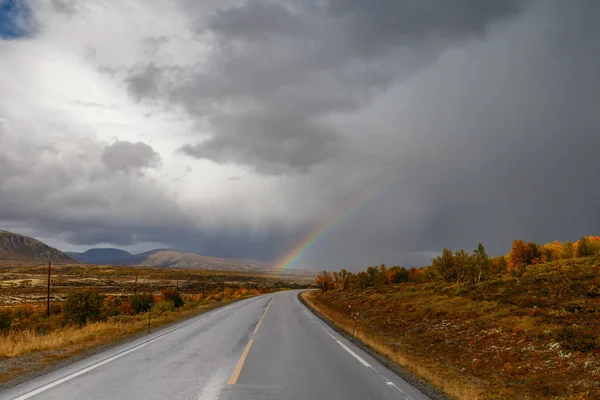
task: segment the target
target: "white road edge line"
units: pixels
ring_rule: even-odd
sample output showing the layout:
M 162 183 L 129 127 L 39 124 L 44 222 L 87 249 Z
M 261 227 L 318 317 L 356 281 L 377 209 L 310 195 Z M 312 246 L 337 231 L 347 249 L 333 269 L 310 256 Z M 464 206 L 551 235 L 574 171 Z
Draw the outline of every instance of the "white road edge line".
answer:
M 213 316 L 218 314 L 222 312 L 227 310 L 228 309 L 233 307 L 233 305 L 229 305 L 231 306 L 228 306 L 211 314 L 210 316 Z
M 55 381 L 49 383 L 39 388 L 15 398 L 12 400 L 25 400 L 79 376 L 133 352 L 139 349 L 155 342 L 163 338 L 169 334 L 184 327 L 193 323 L 199 322 L 215 315 L 237 305 L 237 304 L 229 306 L 209 315 L 194 321 L 191 321 L 185 324 L 165 332 L 154 338 L 134 346 L 131 348 L 106 359 L 98 362 Z
M 76 377 L 84 374 L 99 367 L 115 360 L 135 351 L 160 339 L 165 336 L 160 336 L 138 345 L 130 349 L 106 359 L 74 373 L 66 376 L 60 379 L 45 385 L 35 390 L 20 396 L 12 400 L 25 400 L 72 379 Z
M 337 340 L 336 341 L 337 343 L 362 364 L 366 367 L 371 367 L 367 362 L 349 348 L 343 343 L 341 341 Z

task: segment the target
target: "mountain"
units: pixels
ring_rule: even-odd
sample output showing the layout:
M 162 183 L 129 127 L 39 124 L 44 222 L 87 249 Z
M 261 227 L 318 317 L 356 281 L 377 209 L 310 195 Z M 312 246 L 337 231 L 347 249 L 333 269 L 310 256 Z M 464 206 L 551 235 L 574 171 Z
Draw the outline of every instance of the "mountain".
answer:
M 245 271 L 255 271 L 266 270 L 267 266 L 257 262 L 252 262 L 198 255 L 194 253 L 185 252 L 177 250 L 166 250 L 162 249 L 151 251 L 134 256 L 132 260 L 138 265 L 153 266 L 169 268 L 203 269 L 220 270 Z
M 49 260 L 55 263 L 61 263 L 65 264 L 78 262 L 76 260 L 59 250 L 49 246 L 40 241 L 33 238 L 6 231 L 0 230 L 0 261 L 7 261 L 45 262 Z
M 76 252 L 64 252 L 68 255 L 86 264 L 110 264 L 119 265 L 120 262 L 133 256 L 133 254 L 123 250 L 114 248 L 94 248 L 82 253 Z
M 157 249 L 135 255 L 119 249 L 91 249 L 83 253 L 76 253 L 72 252 L 68 254 L 80 261 L 89 264 L 102 264 L 128 266 L 136 265 L 169 268 L 196 269 L 224 270 L 237 271 L 264 271 L 269 270 L 267 266 L 255 261 L 228 259 L 200 255 L 193 253 L 172 249 Z

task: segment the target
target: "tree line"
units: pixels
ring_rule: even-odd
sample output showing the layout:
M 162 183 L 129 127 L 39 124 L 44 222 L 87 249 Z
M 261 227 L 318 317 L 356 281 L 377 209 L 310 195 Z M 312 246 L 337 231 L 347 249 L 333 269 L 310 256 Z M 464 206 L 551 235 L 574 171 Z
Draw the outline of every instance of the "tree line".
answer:
M 505 256 L 489 257 L 483 244 L 479 243 L 471 253 L 462 249 L 454 251 L 449 248 L 444 248 L 439 256 L 434 257 L 431 261 L 431 265 L 426 267 L 407 269 L 401 266 L 395 266 L 388 268 L 384 265 L 378 266 L 370 266 L 364 271 L 353 273 L 343 269 L 333 272 L 323 271 L 317 275 L 315 282 L 322 292 L 333 290 L 364 289 L 369 287 L 407 282 L 418 282 L 434 280 L 441 280 L 453 283 L 476 283 L 506 274 L 516 277 L 522 276 L 528 266 L 559 260 L 600 255 L 600 236 L 584 236 L 574 243 L 570 241 L 562 243 L 555 241 L 551 243 L 541 244 L 519 240 L 514 240 L 509 253 Z
M 370 266 L 364 271 L 353 273 L 343 269 L 331 273 L 327 271 L 323 271 L 316 276 L 316 283 L 323 292 L 330 290 L 340 290 L 344 291 L 350 288 L 357 289 L 363 289 L 368 287 L 393 284 L 411 281 L 411 271 L 401 266 L 395 266 L 388 268 L 383 264 L 380 266 Z

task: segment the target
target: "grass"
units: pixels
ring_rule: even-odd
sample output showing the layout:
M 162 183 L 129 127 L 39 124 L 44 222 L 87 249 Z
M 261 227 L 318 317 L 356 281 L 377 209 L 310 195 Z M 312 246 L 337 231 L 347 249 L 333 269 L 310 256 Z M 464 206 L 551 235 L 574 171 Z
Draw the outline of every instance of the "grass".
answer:
M 148 323 L 148 312 L 133 316 L 119 316 L 111 318 L 105 322 L 92 323 L 80 328 L 69 326 L 43 334 L 32 330 L 18 331 L 12 331 L 5 335 L 0 335 L 0 359 L 15 357 L 40 351 L 61 349 L 68 348 L 70 353 L 75 354 L 81 350 L 112 342 L 145 331 Z M 190 309 L 180 312 L 167 312 L 160 315 L 155 315 L 151 322 L 152 327 L 156 327 L 195 315 L 201 312 L 215 308 L 216 304 Z
M 35 371 L 99 346 L 118 342 L 147 331 L 148 313 L 131 316 L 118 316 L 110 318 L 104 322 L 90 323 L 81 328 L 69 326 L 54 330 L 47 333 L 39 333 L 34 330 L 23 330 L 11 331 L 5 335 L 0 335 L 0 383 L 9 381 L 19 376 Z M 218 302 L 214 301 L 209 303 L 199 304 L 186 304 L 185 308 L 179 311 L 157 313 L 153 310 L 151 322 L 152 329 L 197 315 L 215 308 L 220 304 L 228 304 L 230 301 Z M 2 359 L 9 362 L 10 367 L 2 368 Z
M 409 283 L 342 292 L 333 290 L 324 294 L 312 292 L 303 296 L 316 310 L 346 331 L 351 333 L 354 322 L 348 312 L 349 308 L 360 313 L 356 333 L 357 338 L 381 354 L 457 399 L 600 399 L 600 311 L 600 264 L 597 258 L 567 260 L 531 267 L 518 279 L 501 278 L 471 285 L 460 285 L 437 282 Z

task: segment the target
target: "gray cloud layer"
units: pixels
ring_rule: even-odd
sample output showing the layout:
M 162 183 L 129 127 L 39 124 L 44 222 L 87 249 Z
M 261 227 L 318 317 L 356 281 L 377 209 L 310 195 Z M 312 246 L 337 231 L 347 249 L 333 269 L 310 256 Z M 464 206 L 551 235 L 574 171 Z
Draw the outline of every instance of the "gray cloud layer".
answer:
M 135 102 L 184 111 L 195 123 L 195 130 L 179 148 L 174 157 L 233 164 L 273 180 L 272 195 L 294 218 L 270 218 L 254 223 L 252 217 L 209 226 L 194 221 L 196 216 L 162 192 L 160 185 L 135 172 L 159 166 L 161 158 L 148 144 L 120 141 L 110 146 L 82 140 L 77 151 L 50 144 L 40 161 L 29 159 L 7 132 L 0 138 L 0 220 L 58 234 L 71 244 L 113 243 L 124 246 L 147 240 L 219 255 L 273 259 L 354 198 L 360 197 L 368 184 L 383 174 L 395 176 L 392 182 L 378 188 L 372 200 L 349 214 L 302 257 L 298 266 L 359 267 L 380 262 L 421 264 L 444 246 L 472 248 L 482 240 L 493 255 L 505 252 L 514 238 L 536 241 L 564 240 L 598 232 L 600 190 L 595 186 L 600 123 L 600 29 L 596 22 L 600 7 L 596 1 L 519 1 L 384 1 L 375 3 L 345 0 L 253 1 L 220 3 L 208 14 L 182 1 L 181 5 L 194 22 L 194 40 L 211 44 L 198 62 L 161 62 L 151 58 L 132 66 L 122 84 Z M 177 39 L 168 36 L 155 43 L 157 50 Z M 54 160 L 59 159 L 84 166 L 75 171 Z M 317 212 L 302 206 L 311 202 L 319 205 Z M 243 179 L 227 185 L 241 185 L 248 179 Z M 253 201 L 251 194 L 239 202 Z
M 126 172 L 126 173 L 134 171 L 140 172 L 142 169 L 156 167 L 161 164 L 161 158 L 159 154 L 153 150 L 153 148 L 147 144 L 142 142 L 133 143 L 125 141 L 119 141 L 109 146 L 105 147 L 102 154 L 102 160 L 104 164 L 109 170 Z
M 284 2 L 250 1 L 238 6 L 219 10 L 204 23 L 198 23 L 198 35 L 210 35 L 215 44 L 206 68 L 196 65 L 174 71 L 167 67 L 163 72 L 153 64 L 131 76 L 129 88 L 135 99 L 164 95 L 172 102 L 181 103 L 191 114 L 208 119 L 214 135 L 201 142 L 184 146 L 183 151 L 188 155 L 224 163 L 235 163 L 252 166 L 262 173 L 303 172 L 335 155 L 344 144 L 344 134 L 327 123 L 326 119 L 330 114 L 356 111 L 366 104 L 373 95 L 414 70 L 415 66 L 430 60 L 446 47 L 465 37 L 482 34 L 490 23 L 515 14 L 519 9 L 513 1 L 484 5 L 477 1 L 464 1 L 439 8 L 432 2 L 409 2 L 387 1 L 374 4 L 352 1 L 334 0 L 323 4 L 308 1 Z M 178 79 L 167 79 L 173 73 Z

